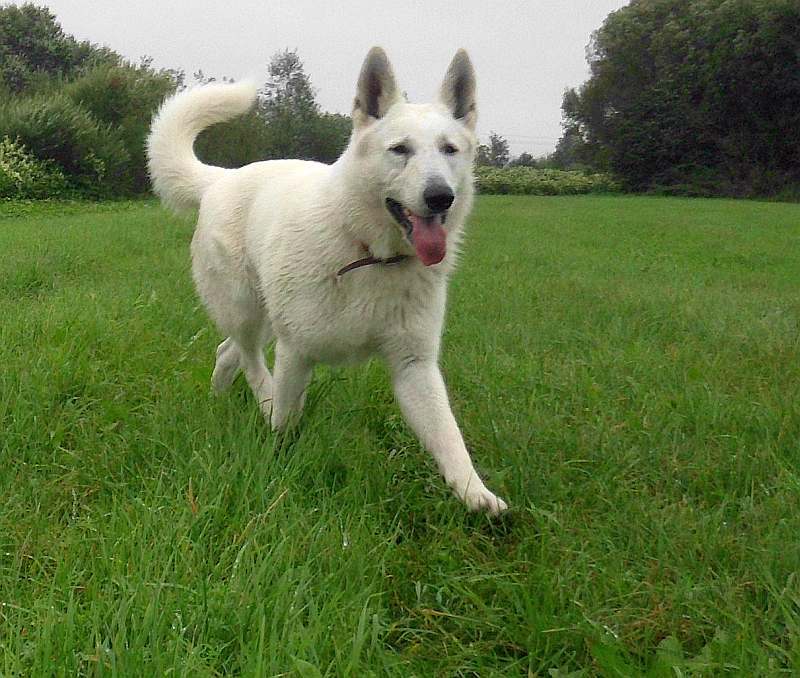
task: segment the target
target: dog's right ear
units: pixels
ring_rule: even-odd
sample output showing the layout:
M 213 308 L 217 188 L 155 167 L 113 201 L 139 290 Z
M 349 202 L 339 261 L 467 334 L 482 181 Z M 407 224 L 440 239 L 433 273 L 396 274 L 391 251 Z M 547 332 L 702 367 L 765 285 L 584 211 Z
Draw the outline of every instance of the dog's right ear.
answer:
M 386 54 L 382 48 L 376 46 L 370 50 L 363 64 L 359 78 L 352 116 L 355 128 L 364 126 L 384 116 L 390 107 L 400 98 L 393 72 Z

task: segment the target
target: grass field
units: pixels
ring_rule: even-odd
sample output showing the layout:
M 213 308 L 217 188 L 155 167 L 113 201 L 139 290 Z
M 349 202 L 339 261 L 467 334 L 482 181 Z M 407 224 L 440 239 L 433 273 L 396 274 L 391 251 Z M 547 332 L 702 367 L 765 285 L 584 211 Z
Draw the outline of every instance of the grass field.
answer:
M 798 675 L 800 662 L 800 205 L 623 197 L 528 198 L 482 197 L 476 209 L 460 270 L 453 280 L 442 362 L 457 417 L 487 483 L 513 507 L 499 522 L 467 513 L 447 492 L 426 455 L 403 424 L 382 365 L 317 370 L 301 428 L 283 439 L 270 434 L 243 382 L 221 399 L 208 395 L 216 335 L 194 297 L 189 272 L 190 223 L 169 216 L 153 203 L 8 209 L 0 227 L 0 675 L 563 676 Z

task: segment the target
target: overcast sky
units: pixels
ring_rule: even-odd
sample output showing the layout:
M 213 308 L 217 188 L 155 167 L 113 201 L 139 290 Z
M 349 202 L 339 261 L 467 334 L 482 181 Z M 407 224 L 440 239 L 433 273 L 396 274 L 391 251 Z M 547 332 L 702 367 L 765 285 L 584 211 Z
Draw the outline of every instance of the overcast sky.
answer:
M 413 101 L 426 101 L 436 93 L 449 61 L 458 47 L 466 47 L 475 65 L 478 79 L 479 135 L 485 138 L 492 129 L 509 139 L 513 155 L 526 150 L 537 156 L 551 151 L 561 133 L 560 103 L 565 87 L 580 85 L 589 75 L 584 53 L 590 35 L 610 12 L 627 4 L 627 0 L 542 0 L 495 2 L 488 0 L 409 0 L 389 3 L 378 0 L 233 0 L 225 3 L 218 0 L 38 0 L 37 4 L 48 6 L 56 15 L 65 31 L 81 39 L 108 46 L 133 61 L 146 54 L 153 58 L 155 67 L 183 68 L 189 77 L 200 68 L 209 76 L 250 77 L 263 83 L 270 55 L 284 48 L 297 49 L 325 110 L 349 114 L 360 64 L 369 48 L 375 44 L 386 48 L 400 85 Z

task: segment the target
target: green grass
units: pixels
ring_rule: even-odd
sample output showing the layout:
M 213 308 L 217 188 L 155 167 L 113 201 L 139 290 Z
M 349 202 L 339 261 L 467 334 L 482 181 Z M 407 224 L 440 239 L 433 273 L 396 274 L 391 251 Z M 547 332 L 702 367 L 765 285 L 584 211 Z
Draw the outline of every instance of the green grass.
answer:
M 510 501 L 512 512 L 499 522 L 466 513 L 444 488 L 432 464 L 403 424 L 381 364 L 317 372 L 300 429 L 280 439 L 270 433 L 242 381 L 222 399 L 208 395 L 216 334 L 194 296 L 189 273 L 190 222 L 173 219 L 153 203 L 7 209 L 0 230 L 0 675 L 566 676 L 797 675 L 800 664 L 800 205 L 625 197 L 537 198 L 484 197 L 479 200 L 450 299 L 442 361 L 458 420 L 488 485 Z

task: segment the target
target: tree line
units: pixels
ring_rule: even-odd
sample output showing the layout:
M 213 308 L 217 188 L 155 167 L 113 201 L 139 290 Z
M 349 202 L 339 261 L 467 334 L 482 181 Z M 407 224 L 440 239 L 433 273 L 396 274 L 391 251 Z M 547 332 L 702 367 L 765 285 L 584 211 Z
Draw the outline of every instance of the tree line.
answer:
M 487 143 L 478 145 L 476 155 L 476 163 L 477 167 L 498 168 L 509 168 L 522 167 L 545 170 L 577 170 L 591 173 L 592 167 L 573 155 L 564 152 L 564 148 L 559 145 L 554 152 L 537 157 L 528 152 L 523 152 L 515 157 L 511 155 L 508 141 L 499 133 L 491 130 Z
M 781 195 L 800 196 L 800 3 L 796 0 L 636 0 L 610 15 L 593 35 L 587 51 L 591 78 L 578 88 L 565 91 L 562 108 L 566 130 L 555 151 L 578 163 L 615 173 L 629 190 L 656 190 L 684 194 L 747 196 Z
M 520 167 L 611 173 L 626 190 L 708 195 L 800 197 L 800 3 L 796 0 L 636 0 L 610 15 L 592 36 L 587 52 L 591 77 L 581 86 L 566 90 L 562 104 L 564 133 L 553 154 L 538 159 L 525 152 L 512 159 L 507 141 L 495 131 L 478 149 L 477 165 L 491 168 Z M 96 197 L 138 194 L 148 190 L 144 144 L 152 116 L 165 96 L 187 85 L 183 71 L 153 68 L 149 58 L 133 65 L 112 50 L 67 36 L 49 10 L 31 4 L 0 6 L 0 197 L 74 194 Z M 198 155 L 209 163 L 233 167 L 257 160 L 290 157 L 332 162 L 345 147 L 351 130 L 348 116 L 321 111 L 298 52 L 287 50 L 272 56 L 255 110 L 245 116 L 203 132 L 197 142 Z M 215 79 L 199 71 L 192 78 L 200 83 Z
M 0 197 L 86 196 L 99 198 L 140 194 L 149 188 L 144 147 L 152 116 L 167 95 L 186 86 L 186 75 L 178 70 L 154 69 L 148 57 L 133 65 L 111 49 L 99 47 L 64 33 L 51 10 L 29 4 L 0 6 Z M 322 111 L 316 101 L 314 90 L 297 53 L 289 50 L 275 54 L 268 65 L 266 81 L 260 91 L 258 105 L 251 113 L 224 125 L 215 126 L 201 134 L 197 144 L 198 153 L 206 162 L 234 168 L 255 160 L 291 157 L 329 162 L 337 158 L 351 134 L 349 117 Z M 196 82 L 207 82 L 214 79 L 200 72 L 193 75 Z
M 0 197 L 38 197 L 77 195 L 101 198 L 143 193 L 149 189 L 144 146 L 152 116 L 166 96 L 191 84 L 203 84 L 216 79 L 198 70 L 190 79 L 180 70 L 154 69 L 148 57 L 133 65 L 109 48 L 99 47 L 64 33 L 51 10 L 30 4 L 0 6 Z M 297 158 L 331 162 L 337 158 L 350 138 L 351 122 L 348 116 L 322 111 L 316 100 L 315 91 L 296 51 L 285 50 L 272 56 L 255 110 L 239 118 L 204 131 L 197 140 L 196 151 L 205 162 L 233 168 L 255 161 L 274 158 Z M 486 144 L 479 145 L 476 164 L 489 168 L 518 167 L 548 169 L 561 167 L 556 156 L 537 158 L 526 152 L 512 159 L 506 138 L 492 131 Z

